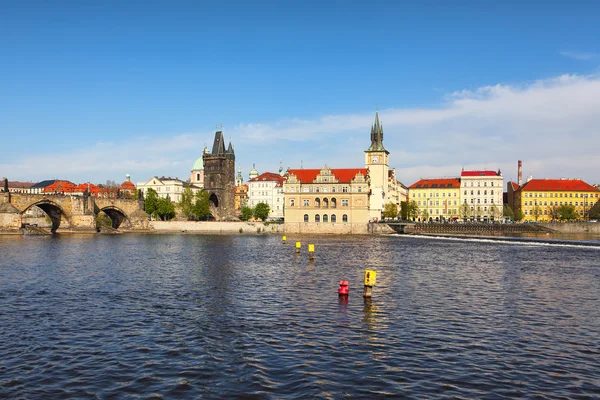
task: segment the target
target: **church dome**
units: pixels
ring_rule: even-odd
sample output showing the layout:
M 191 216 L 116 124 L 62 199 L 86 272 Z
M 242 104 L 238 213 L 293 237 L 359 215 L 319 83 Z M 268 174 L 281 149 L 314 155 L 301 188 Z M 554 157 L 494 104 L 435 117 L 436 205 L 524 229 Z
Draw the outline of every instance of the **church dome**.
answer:
M 204 169 L 203 164 L 203 157 L 201 157 L 197 159 L 194 164 L 192 170 L 202 170 Z

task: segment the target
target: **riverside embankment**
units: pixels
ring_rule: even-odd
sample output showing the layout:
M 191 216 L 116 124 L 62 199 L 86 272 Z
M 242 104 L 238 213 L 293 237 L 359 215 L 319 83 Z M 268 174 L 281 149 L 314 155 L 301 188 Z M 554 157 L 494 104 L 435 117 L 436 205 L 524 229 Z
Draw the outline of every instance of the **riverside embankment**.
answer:
M 275 224 L 259 222 L 239 222 L 193 221 L 151 221 L 149 225 L 150 229 L 154 232 L 159 233 L 208 233 L 212 234 L 221 233 L 225 234 L 238 233 L 278 233 L 284 231 L 283 224 Z

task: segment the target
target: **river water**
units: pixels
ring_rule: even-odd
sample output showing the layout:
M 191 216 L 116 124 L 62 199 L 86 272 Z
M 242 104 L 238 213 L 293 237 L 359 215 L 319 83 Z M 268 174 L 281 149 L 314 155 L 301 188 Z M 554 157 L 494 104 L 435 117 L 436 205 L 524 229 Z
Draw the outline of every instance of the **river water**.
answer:
M 432 238 L 413 236 L 339 236 L 289 237 L 286 245 L 275 235 L 123 235 L 57 235 L 49 237 L 0 236 L 0 398 L 49 399 L 80 398 L 268 398 L 485 398 L 598 398 L 600 394 L 600 242 L 530 242 L 503 240 Z M 377 282 L 370 302 L 362 299 L 363 270 L 377 270 Z M 351 291 L 347 300 L 337 298 L 339 280 L 348 279 Z M 315 243 L 315 261 L 309 262 L 305 244 Z M 302 254 L 295 255 L 294 241 L 302 240 Z

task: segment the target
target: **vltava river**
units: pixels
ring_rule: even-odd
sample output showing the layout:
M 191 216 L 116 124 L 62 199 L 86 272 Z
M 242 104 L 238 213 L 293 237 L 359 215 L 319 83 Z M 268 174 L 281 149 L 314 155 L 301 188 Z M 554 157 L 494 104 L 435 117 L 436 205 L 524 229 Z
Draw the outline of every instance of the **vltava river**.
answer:
M 0 398 L 49 399 L 82 398 L 342 398 L 346 396 L 361 398 L 599 398 L 600 388 L 600 245 L 593 246 L 397 236 L 346 236 L 290 237 L 284 246 L 277 235 L 180 235 L 70 235 L 47 237 L 0 237 Z M 362 298 L 362 281 L 364 269 L 377 270 L 377 282 L 370 303 Z M 337 290 L 340 279 L 350 280 L 350 295 L 346 303 L 338 298 Z M 309 263 L 305 245 L 310 241 L 316 245 L 316 261 Z M 295 256 L 294 241 L 303 240 L 302 255 Z

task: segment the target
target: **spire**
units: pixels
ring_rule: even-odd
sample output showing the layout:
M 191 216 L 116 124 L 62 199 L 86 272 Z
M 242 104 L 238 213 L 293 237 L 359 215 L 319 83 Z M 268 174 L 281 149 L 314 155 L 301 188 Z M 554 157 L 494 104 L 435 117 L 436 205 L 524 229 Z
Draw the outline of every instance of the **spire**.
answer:
M 222 131 L 218 131 L 215 133 L 215 137 L 212 150 L 212 155 L 224 155 L 225 151 L 225 147 L 224 142 Z
M 234 152 L 231 141 L 230 141 L 228 146 L 227 153 L 234 153 Z
M 383 129 L 382 125 L 379 119 L 378 112 L 376 110 L 375 121 L 371 128 L 371 145 L 367 151 L 387 151 L 383 145 Z

